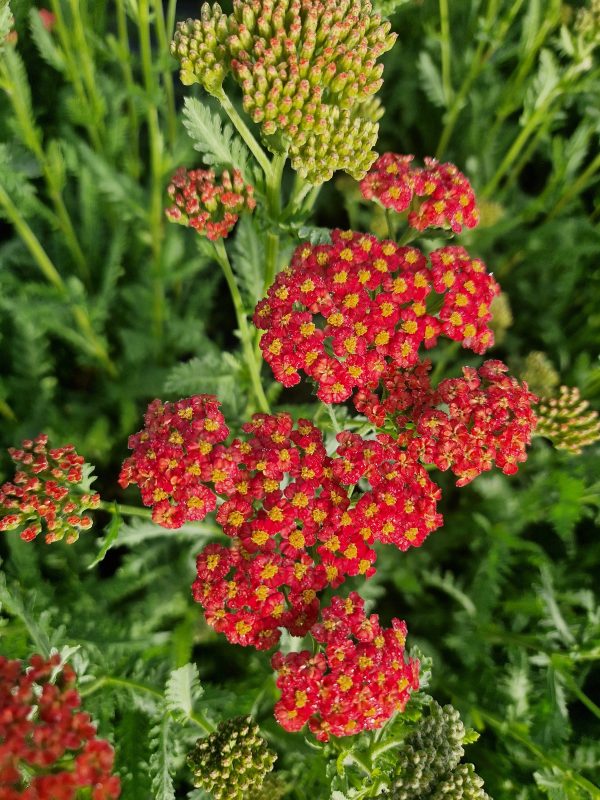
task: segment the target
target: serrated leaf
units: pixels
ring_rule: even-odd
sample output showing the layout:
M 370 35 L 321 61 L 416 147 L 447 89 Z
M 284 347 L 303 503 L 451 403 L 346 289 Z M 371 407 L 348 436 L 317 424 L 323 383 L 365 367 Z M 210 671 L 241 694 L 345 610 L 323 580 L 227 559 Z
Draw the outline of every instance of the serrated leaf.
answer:
M 239 374 L 241 367 L 231 354 L 214 351 L 208 351 L 203 356 L 194 358 L 184 364 L 180 364 L 173 368 L 169 374 L 165 383 L 165 391 L 182 396 L 188 396 L 196 394 L 207 394 L 216 395 L 228 413 L 237 414 L 240 408 L 240 391 Z
M 5 40 L 12 28 L 14 23 L 14 18 L 12 14 L 8 0 L 0 0 L 0 52 L 2 51 L 2 47 Z
M 116 502 L 113 505 L 112 518 L 110 522 L 105 528 L 106 534 L 99 552 L 97 556 L 88 567 L 89 570 L 93 568 L 104 559 L 107 553 L 118 539 L 119 533 L 122 523 L 122 519 L 118 511 L 118 506 Z
M 193 712 L 194 704 L 204 693 L 201 685 L 197 665 L 188 663 L 183 666 L 171 672 L 165 688 L 165 700 L 167 708 L 171 711 L 189 718 Z
M 250 217 L 244 215 L 238 224 L 233 249 L 232 265 L 235 272 L 238 277 L 241 288 L 248 301 L 249 308 L 253 308 L 263 296 L 264 288 L 264 248 L 262 242 Z
M 167 712 L 163 717 L 158 725 L 151 730 L 151 744 L 152 754 L 150 758 L 150 771 L 152 779 L 153 800 L 175 800 L 176 796 L 171 771 L 172 765 L 170 735 L 170 716 Z
M 65 60 L 62 51 L 57 47 L 54 39 L 44 25 L 38 9 L 33 7 L 29 13 L 29 20 L 32 37 L 42 59 L 53 68 L 60 72 L 65 72 L 66 66 Z
M 213 111 L 206 105 L 194 98 L 185 98 L 183 111 L 184 125 L 188 134 L 194 142 L 194 148 L 201 153 L 205 164 L 217 167 L 232 167 L 238 169 L 249 183 L 254 181 L 249 165 L 249 153 L 243 142 L 237 137 L 232 126 L 228 123 L 224 123 L 217 111 Z
M 426 51 L 422 51 L 419 56 L 417 67 L 421 82 L 422 87 L 429 100 L 437 107 L 442 108 L 446 107 L 447 103 L 443 87 L 442 79 L 440 71 L 433 61 L 432 57 Z
M 302 239 L 307 239 L 312 245 L 327 244 L 331 244 L 331 231 L 327 228 L 312 226 L 303 226 L 298 231 L 298 236 Z

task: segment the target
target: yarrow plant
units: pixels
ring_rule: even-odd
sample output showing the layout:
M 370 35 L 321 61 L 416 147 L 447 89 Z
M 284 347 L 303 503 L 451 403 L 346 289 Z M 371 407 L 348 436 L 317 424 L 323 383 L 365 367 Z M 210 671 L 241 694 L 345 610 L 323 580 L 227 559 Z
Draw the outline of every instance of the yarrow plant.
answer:
M 353 758 L 369 779 L 356 797 L 486 798 L 473 765 L 460 765 L 466 733 L 455 711 L 434 706 L 416 727 L 402 716 L 409 702 L 421 712 L 420 657 L 406 648 L 407 624 L 395 616 L 385 625 L 359 593 L 384 559 L 398 559 L 442 527 L 442 491 L 433 470 L 450 471 L 461 488 L 495 467 L 510 477 L 525 460 L 541 412 L 540 432 L 575 452 L 598 436 L 598 424 L 572 392 L 542 401 L 497 358 L 482 358 L 494 344 L 493 304 L 500 302 L 500 287 L 482 260 L 449 239 L 480 222 L 474 189 L 457 166 L 427 157 L 416 167 L 413 155 L 376 152 L 383 56 L 397 37 L 367 0 L 234 0 L 232 13 L 204 2 L 198 18 L 179 22 L 171 45 L 184 85 L 197 84 L 213 97 L 213 107 L 196 100 L 185 103 L 186 126 L 206 164 L 178 167 L 164 197 L 166 219 L 195 230 L 202 254 L 220 266 L 235 310 L 242 358 L 223 357 L 235 373 L 236 404 L 201 389 L 183 399 L 151 401 L 140 430 L 132 435 L 118 481 L 123 492 L 135 485 L 144 505 L 133 512 L 170 531 L 211 518 L 211 539 L 198 548 L 191 592 L 209 627 L 235 645 L 269 652 L 277 695 L 273 716 L 287 733 L 309 730 L 323 753 L 340 752 L 335 769 L 342 774 L 348 752 L 335 742 L 348 736 L 370 747 L 367 759 Z M 0 774 L 9 788 L 0 798 L 74 799 L 82 788 L 94 800 L 119 797 L 119 779 L 111 775 L 114 754 L 79 707 L 74 672 L 57 658 L 33 657 L 28 664 L 0 658 Z M 92 525 L 91 508 L 113 513 L 118 527 L 108 535 L 101 557 L 117 537 L 119 518 L 132 508 L 104 503 L 91 492 L 83 458 L 70 445 L 50 449 L 45 434 L 9 452 L 17 466 L 15 477 L 0 488 L 0 531 L 19 531 L 22 539 L 71 542 Z M 240 717 L 215 724 L 193 714 L 197 674 L 180 668 L 168 679 L 159 731 L 162 779 L 176 760 L 167 755 L 170 719 L 196 722 L 205 731 L 186 761 L 196 786 L 218 798 L 260 798 L 275 759 L 251 717 Z M 386 238 L 361 230 L 320 230 L 307 224 L 321 185 L 341 169 L 355 179 L 362 201 L 385 208 Z M 401 754 L 383 770 L 373 766 L 375 755 L 395 748 Z M 241 113 L 226 91 L 231 81 L 241 90 Z M 292 387 L 314 398 L 297 409 Z M 389 744 L 384 740 L 398 719 L 402 733 Z M 133 687 L 156 698 L 158 691 L 137 682 Z
M 0 799 L 5 800 L 75 800 L 84 795 L 94 800 L 115 800 L 120 797 L 120 780 L 113 772 L 114 753 L 110 743 L 96 736 L 96 729 L 87 713 L 80 710 L 81 699 L 76 689 L 76 675 L 70 666 L 62 662 L 60 656 L 56 654 L 47 659 L 36 653 L 26 662 L 0 657 Z
M 100 495 L 89 491 L 89 481 L 84 478 L 84 458 L 78 455 L 72 445 L 49 449 L 47 435 L 41 434 L 33 440 L 24 440 L 20 449 L 11 448 L 9 452 L 17 470 L 11 482 L 7 482 L 0 486 L 0 531 L 19 530 L 22 539 L 29 542 L 44 530 L 46 543 L 57 542 L 65 537 L 68 543 L 76 542 L 80 531 L 90 529 L 93 522 L 87 511 L 99 507 Z

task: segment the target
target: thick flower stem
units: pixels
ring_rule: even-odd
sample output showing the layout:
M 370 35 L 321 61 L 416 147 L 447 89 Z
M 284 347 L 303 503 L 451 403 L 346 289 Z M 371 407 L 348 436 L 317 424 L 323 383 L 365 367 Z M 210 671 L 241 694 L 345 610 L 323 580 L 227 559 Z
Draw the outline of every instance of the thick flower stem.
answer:
M 221 267 L 229 289 L 234 306 L 244 354 L 249 371 L 254 394 L 259 408 L 263 413 L 270 413 L 269 403 L 264 392 L 260 376 L 260 364 L 256 358 L 252 340 L 252 334 L 248 322 L 241 295 L 223 241 L 219 239 L 214 244 L 214 251 L 216 259 Z
M 271 172 L 271 164 L 267 156 L 240 115 L 223 90 L 222 89 L 215 95 L 234 126 L 252 153 L 268 179 Z
M 442 83 L 445 100 L 447 105 L 449 105 L 452 97 L 451 71 L 451 43 L 449 21 L 449 7 L 448 0 L 439 0 L 440 26 L 440 38 L 442 71 Z

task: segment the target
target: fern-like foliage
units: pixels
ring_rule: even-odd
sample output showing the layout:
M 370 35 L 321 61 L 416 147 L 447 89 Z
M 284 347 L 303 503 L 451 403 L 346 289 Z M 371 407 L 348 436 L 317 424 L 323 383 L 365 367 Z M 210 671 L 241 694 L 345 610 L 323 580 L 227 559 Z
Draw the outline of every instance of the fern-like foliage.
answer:
M 243 142 L 237 137 L 232 126 L 228 123 L 224 123 L 218 112 L 194 98 L 186 98 L 183 111 L 184 125 L 189 135 L 194 142 L 194 148 L 202 154 L 205 164 L 219 168 L 237 168 L 248 182 L 253 182 L 254 178 L 249 166 L 249 153 Z

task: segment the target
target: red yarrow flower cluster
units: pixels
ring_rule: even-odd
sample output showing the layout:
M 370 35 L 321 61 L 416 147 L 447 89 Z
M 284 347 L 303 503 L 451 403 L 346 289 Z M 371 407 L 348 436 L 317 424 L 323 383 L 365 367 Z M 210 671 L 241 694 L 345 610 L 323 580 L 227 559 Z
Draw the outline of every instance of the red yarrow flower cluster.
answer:
M 84 512 L 98 507 L 101 498 L 98 494 L 78 493 L 74 491 L 82 482 L 84 458 L 78 455 L 72 445 L 49 449 L 47 435 L 41 433 L 33 440 L 24 440 L 20 449 L 9 448 L 10 456 L 18 468 L 12 480 L 0 486 L 0 531 L 20 530 L 20 537 L 26 541 L 31 541 L 44 530 L 46 543 L 53 543 L 66 537 L 68 544 L 76 541 L 81 530 L 88 530 L 92 525 L 92 518 Z
M 217 181 L 214 171 L 198 169 L 188 171 L 182 167 L 175 173 L 168 188 L 168 193 L 174 204 L 165 211 L 169 220 L 192 227 L 200 234 L 213 241 L 227 237 L 244 211 L 252 211 L 256 206 L 253 187 L 245 183 L 239 170 L 235 169 L 230 173 L 226 169 Z
M 467 178 L 451 163 L 439 163 L 436 159 L 425 157 L 425 168 L 415 168 L 410 165 L 414 156 L 386 153 L 378 159 L 360 185 L 363 196 L 368 200 L 375 199 L 382 205 L 399 213 L 411 208 L 408 215 L 408 225 L 420 231 L 433 227 L 449 227 L 456 233 L 460 233 L 463 227 L 472 228 L 478 224 L 479 216 L 473 190 Z
M 120 478 L 121 486 L 138 483 L 144 503 L 153 507 L 153 520 L 165 527 L 178 527 L 187 520 L 201 519 L 221 501 L 215 519 L 232 542 L 231 547 L 209 544 L 198 557 L 193 597 L 204 606 L 208 623 L 234 643 L 268 649 L 276 643 L 283 627 L 295 635 L 304 635 L 318 617 L 320 592 L 327 587 L 337 588 L 348 576 L 374 575 L 374 541 L 394 544 L 401 549 L 419 545 L 443 521 L 436 508 L 440 493 L 424 468 L 409 459 L 388 435 L 370 441 L 348 432 L 339 434 L 337 450 L 329 457 L 320 431 L 308 420 L 293 421 L 289 414 L 259 415 L 243 426 L 245 437 L 224 445 L 228 432 L 215 397 L 197 396 L 174 403 L 153 402 L 149 407 L 144 430 L 129 438 L 133 455 L 125 461 Z
M 28 663 L 0 656 L 0 800 L 75 800 L 81 789 L 93 800 L 114 800 L 120 796 L 120 780 L 112 774 L 114 750 L 107 741 L 96 738 L 96 730 L 88 714 L 80 711 L 80 698 L 75 688 L 76 678 L 74 671 L 56 655 L 47 659 L 33 654 Z
M 193 597 L 203 605 L 208 623 L 232 642 L 267 650 L 278 642 L 282 628 L 297 636 L 305 635 L 316 620 L 320 606 L 319 593 L 327 587 L 337 588 L 349 576 L 371 577 L 375 571 L 374 541 L 391 543 L 403 550 L 420 545 L 429 533 L 443 523 L 435 507 L 441 493 L 421 466 L 409 460 L 391 438 L 383 435 L 371 442 L 349 432 L 338 434 L 338 448 L 332 456 L 327 456 L 321 432 L 308 420 L 300 420 L 294 430 L 292 419 L 285 413 L 275 416 L 257 415 L 243 428 L 250 436 L 244 441 L 235 441 L 231 448 L 238 471 L 230 476 L 235 485 L 215 516 L 225 533 L 234 539 L 231 549 L 211 543 L 198 555 Z
M 413 247 L 402 247 L 391 241 L 380 241 L 371 235 L 334 230 L 331 243 L 315 246 L 304 244 L 296 249 L 289 267 L 280 272 L 265 298 L 257 305 L 254 316 L 255 325 L 266 332 L 261 339 L 261 349 L 277 380 L 287 387 L 297 384 L 302 370 L 318 384 L 317 396 L 326 403 L 343 402 L 358 388 L 376 386 L 388 365 L 402 369 L 412 367 L 417 361 L 420 344 L 431 349 L 442 334 L 481 354 L 493 344 L 493 335 L 487 324 L 491 318 L 490 305 L 499 288 L 481 260 L 471 258 L 463 247 L 445 247 L 431 252 L 429 265 L 423 253 Z
M 334 596 L 330 607 L 323 610 L 322 621 L 312 627 L 311 634 L 322 646 L 316 654 L 306 651 L 284 655 L 279 652 L 273 656 L 272 664 L 277 673 L 277 685 L 283 694 L 275 707 L 275 716 L 284 729 L 294 732 L 302 729 L 306 724 L 319 741 L 327 741 L 330 736 L 345 736 L 381 727 L 394 713 L 403 711 L 411 691 L 418 689 L 418 661 L 405 658 L 406 624 L 394 618 L 390 629 L 381 628 L 377 614 L 367 616 L 364 611 L 364 601 L 354 592 L 344 599 Z
M 230 435 L 215 397 L 199 395 L 172 403 L 155 400 L 147 407 L 144 429 L 129 437 L 128 446 L 134 453 L 124 462 L 118 481 L 124 489 L 131 484 L 139 485 L 143 504 L 152 508 L 152 520 L 165 528 L 179 528 L 184 522 L 201 520 L 216 507 L 216 494 L 205 485 L 210 480 L 218 491 L 232 486 L 230 476 L 235 469 L 225 448 L 219 444 Z
M 477 370 L 470 367 L 463 368 L 463 377 L 443 380 L 435 390 L 429 380 L 430 362 L 420 363 L 412 370 L 394 372 L 390 369 L 382 378 L 382 395 L 362 390 L 354 398 L 356 408 L 378 426 L 382 426 L 390 417 L 399 431 L 398 445 L 406 447 L 410 458 L 436 466 L 442 470 L 450 469 L 459 479 L 456 484 L 461 487 L 496 465 L 506 474 L 515 474 L 519 463 L 526 460 L 526 448 L 530 443 L 537 421 L 533 408 L 538 399 L 528 389 L 527 385 L 506 374 L 508 368 L 500 361 L 488 360 Z

